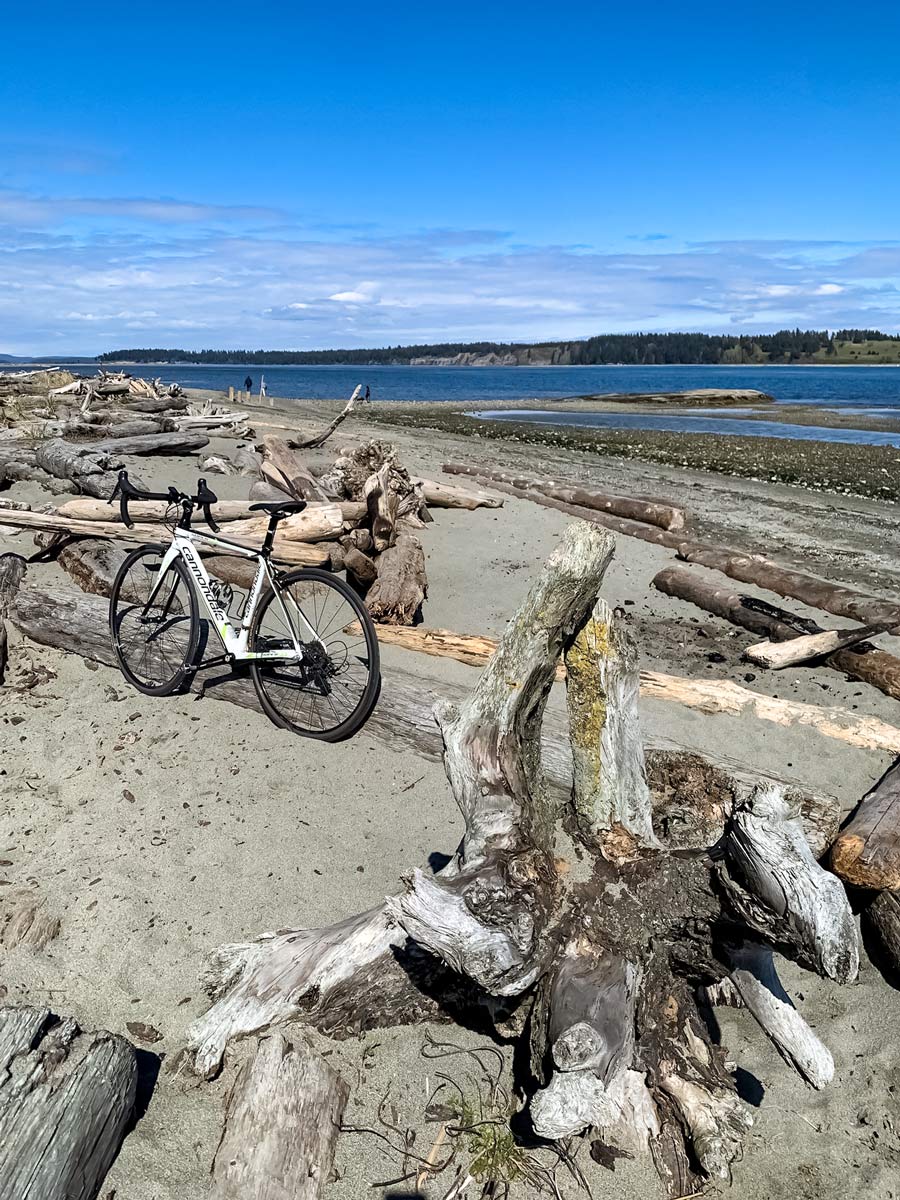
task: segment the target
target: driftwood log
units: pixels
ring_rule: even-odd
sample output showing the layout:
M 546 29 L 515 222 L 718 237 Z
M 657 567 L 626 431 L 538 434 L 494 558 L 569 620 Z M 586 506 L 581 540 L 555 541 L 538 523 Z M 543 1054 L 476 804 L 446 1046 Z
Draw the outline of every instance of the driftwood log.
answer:
M 890 600 L 857 591 L 778 564 L 761 555 L 749 555 L 727 547 L 711 545 L 685 538 L 681 533 L 652 528 L 641 522 L 592 511 L 584 506 L 567 503 L 537 491 L 492 480 L 490 472 L 476 466 L 445 464 L 443 470 L 462 468 L 462 473 L 472 476 L 485 485 L 511 495 L 530 500 L 638 539 L 674 549 L 683 561 L 717 570 L 736 581 L 747 583 L 848 619 L 869 623 L 883 624 L 891 628 L 900 626 L 900 605 Z
M 329 497 L 310 472 L 299 456 L 292 450 L 284 439 L 270 435 L 263 438 L 262 449 L 263 454 L 262 471 L 267 480 L 293 498 L 314 501 L 327 501 Z
M 387 625 L 412 625 L 420 611 L 427 594 L 427 584 L 424 553 L 421 542 L 412 534 L 402 531 L 397 537 L 395 543 L 382 553 L 377 562 L 377 576 L 366 594 L 365 604 L 374 621 Z M 357 557 L 353 557 L 352 570 L 359 579 Z M 360 552 L 356 550 L 356 556 L 363 557 Z
M 773 641 L 787 641 L 804 634 L 820 634 L 823 630 L 812 621 L 796 617 L 775 607 L 717 586 L 696 572 L 673 566 L 658 572 L 651 585 L 666 594 L 685 600 L 711 613 Z M 882 650 L 861 644 L 832 652 L 823 661 L 828 665 L 856 679 L 869 683 L 893 698 L 900 699 L 900 659 Z
M 861 888 L 900 891 L 900 761 L 897 761 L 866 795 L 841 831 L 832 848 L 831 861 L 833 870 L 847 882 Z
M 455 1003 L 490 1004 L 530 1027 L 529 1115 L 537 1135 L 560 1139 L 595 1126 L 608 1146 L 646 1146 L 671 1196 L 684 1196 L 711 1179 L 727 1178 L 751 1119 L 737 1094 L 723 1048 L 713 1043 L 698 1009 L 697 988 L 713 986 L 747 966 L 743 947 L 775 948 L 837 983 L 855 979 L 859 961 L 855 922 L 841 882 L 816 864 L 797 816 L 780 789 L 764 785 L 735 807 L 709 795 L 683 816 L 675 849 L 652 801 L 635 706 L 637 683 L 634 649 L 596 593 L 612 552 L 612 540 L 592 526 L 574 525 L 566 534 L 516 615 L 474 690 L 460 705 L 438 705 L 448 779 L 466 827 L 455 857 L 437 874 L 416 869 L 399 895 L 325 930 L 291 929 L 217 951 L 207 977 L 215 1002 L 187 1034 L 195 1069 L 204 1077 L 216 1072 L 230 1040 L 291 1019 L 326 1024 L 333 1034 L 410 1021 L 456 993 Z M 566 657 L 574 792 L 564 814 L 543 784 L 541 733 L 545 703 L 561 652 Z M 785 997 L 772 972 L 756 979 L 773 1000 L 750 1009 L 766 1033 L 802 1071 L 813 1045 L 817 1062 L 805 1075 L 820 1086 L 830 1075 L 830 1057 L 801 1019 L 772 1026 Z
M 292 1045 L 277 1031 L 255 1043 L 250 1059 L 241 1067 L 227 1101 L 224 1132 L 212 1167 L 212 1200 L 319 1200 L 328 1181 L 349 1088 L 328 1063 L 307 1044 L 299 1039 Z
M 518 476 L 514 473 L 495 469 L 469 467 L 464 464 L 450 463 L 443 465 L 443 471 L 452 474 L 473 474 L 527 491 L 533 491 L 569 504 L 608 513 L 653 525 L 668 531 L 683 530 L 685 523 L 685 510 L 668 502 L 608 495 L 585 487 L 572 486 L 550 479 Z
M 696 679 L 645 670 L 640 672 L 640 693 L 643 697 L 676 703 L 709 714 L 745 715 L 784 726 L 807 725 L 823 735 L 853 746 L 896 755 L 900 754 L 900 727 L 838 706 L 825 707 L 767 696 L 728 680 Z M 497 642 L 492 638 L 421 626 L 409 627 L 381 625 L 378 630 L 378 641 L 430 656 L 453 659 L 471 666 L 484 667 L 496 650 Z M 565 680 L 565 667 L 558 664 L 556 680 Z
M 94 1200 L 119 1149 L 134 1108 L 137 1080 L 136 1059 L 131 1045 L 111 1033 L 82 1033 L 73 1018 L 56 1019 L 44 1008 L 4 1008 L 0 1010 L 0 1200 Z
M 4 513 L 3 522 L 19 528 L 93 538 L 101 537 L 135 544 L 156 543 L 166 539 L 165 531 L 158 525 L 134 524 L 131 530 L 119 521 L 82 521 L 52 513 L 18 512 Z M 291 527 L 291 523 L 303 518 L 306 514 L 297 514 L 282 521 L 274 543 L 273 556 L 283 562 L 300 565 L 327 566 L 330 560 L 328 542 L 306 543 L 291 535 L 302 534 L 305 527 L 301 525 Z M 232 525 L 227 535 L 230 540 L 256 550 L 262 541 L 255 522 L 250 536 L 245 536 L 243 531 L 231 533 Z M 213 552 L 211 547 L 199 546 L 200 553 Z M 339 506 L 333 505 L 334 509 L 340 514 Z
M 805 834 L 817 858 L 831 845 L 837 833 L 841 804 L 832 796 L 808 792 L 794 780 L 721 756 L 714 758 L 687 750 L 668 739 L 652 733 L 645 738 L 649 784 L 671 831 L 681 822 L 672 809 L 672 796 L 681 795 L 690 823 L 709 808 L 709 796 L 719 796 L 724 810 L 745 801 L 760 780 L 785 790 L 790 803 L 800 811 Z M 117 666 L 108 631 L 108 606 L 102 599 L 70 589 L 42 589 L 23 585 L 10 605 L 8 620 L 29 639 L 112 667 Z M 384 678 L 379 702 L 366 725 L 366 731 L 397 750 L 410 750 L 432 761 L 441 761 L 442 737 L 430 713 L 437 694 L 444 704 L 461 706 L 469 692 L 444 680 L 438 686 L 423 681 L 395 666 Z M 568 803 L 572 790 L 572 754 L 566 721 L 548 711 L 542 726 L 541 756 L 546 786 L 560 804 Z M 215 677 L 203 694 L 258 711 L 258 702 L 251 681 L 241 674 Z M 195 690 L 203 686 L 205 676 L 191 682 Z
M 355 409 L 358 403 L 364 405 L 369 402 L 363 396 L 363 388 L 358 384 L 344 408 L 329 424 L 323 432 L 307 440 L 288 439 L 287 444 L 291 449 L 310 449 L 320 447 Z
M 110 456 L 93 447 L 73 445 L 60 439 L 51 439 L 36 446 L 35 451 L 35 465 L 51 476 L 70 481 L 74 489 L 102 499 L 108 499 L 118 481 Z M 132 481 L 136 487 L 144 487 L 143 482 L 132 473 Z
M 56 515 L 81 520 L 109 521 L 117 511 L 106 502 L 86 497 L 79 497 L 67 501 L 56 508 Z M 351 501 L 329 502 L 310 502 L 302 516 L 307 518 L 307 522 L 320 521 L 323 513 L 333 516 L 335 508 L 339 508 L 343 524 L 353 524 L 363 519 L 366 511 L 364 503 Z M 256 500 L 220 500 L 213 508 L 213 514 L 217 523 L 251 520 L 261 521 L 260 517 L 251 511 L 251 506 Z M 144 522 L 163 522 L 171 517 L 171 506 L 165 502 L 149 501 L 132 501 L 129 505 L 129 512 L 134 520 Z M 285 494 L 278 492 L 276 500 L 288 499 Z M 335 523 L 331 520 L 324 523 L 330 528 Z M 338 533 L 340 529 L 334 528 L 333 535 Z
M 502 497 L 485 491 L 462 487 L 413 475 L 413 484 L 420 489 L 426 503 L 429 507 L 472 510 L 482 507 L 491 508 L 501 508 L 504 502 Z

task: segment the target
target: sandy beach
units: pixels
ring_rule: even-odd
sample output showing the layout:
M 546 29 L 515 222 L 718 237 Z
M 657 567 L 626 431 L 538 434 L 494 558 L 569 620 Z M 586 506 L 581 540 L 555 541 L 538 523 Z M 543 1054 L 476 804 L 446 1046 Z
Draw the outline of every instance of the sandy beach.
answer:
M 176 1066 L 187 1024 L 207 1006 L 200 976 L 212 948 L 285 926 L 316 927 L 375 904 L 413 867 L 453 850 L 463 828 L 440 764 L 391 747 L 366 730 L 339 746 L 318 744 L 278 730 L 263 716 L 207 696 L 146 697 L 133 691 L 116 670 L 28 642 L 11 628 L 10 667 L 0 694 L 1 905 L 22 892 L 40 896 L 61 921 L 61 934 L 38 954 L 21 946 L 5 956 L 2 982 L 6 1003 L 43 1005 L 131 1038 L 143 1050 L 141 1110 L 101 1193 L 116 1200 L 198 1200 L 207 1194 L 225 1099 L 243 1050 L 237 1045 L 219 1079 L 202 1084 Z M 836 1057 L 836 1079 L 820 1093 L 807 1088 L 759 1034 L 746 1012 L 720 1010 L 721 1032 L 755 1122 L 731 1187 L 713 1186 L 707 1194 L 744 1198 L 896 1197 L 900 1144 L 900 1075 L 892 1032 L 900 1018 L 900 997 L 864 956 L 859 982 L 844 989 L 784 963 L 783 979 L 805 1017 Z M 335 447 L 378 436 L 393 441 L 405 466 L 436 479 L 449 459 L 551 476 L 627 494 L 666 497 L 689 510 L 691 535 L 752 551 L 892 599 L 900 594 L 896 506 L 883 500 L 618 456 L 612 448 L 465 435 L 423 413 L 415 428 L 388 407 L 351 418 L 333 439 Z M 647 669 L 734 681 L 763 694 L 847 708 L 900 725 L 896 701 L 822 666 L 768 674 L 740 660 L 754 637 L 649 588 L 651 577 L 675 559 L 671 550 L 616 534 L 616 553 L 603 587 L 608 603 L 625 610 Z M 508 496 L 499 509 L 439 510 L 422 534 L 428 573 L 425 625 L 498 637 L 570 519 L 565 514 Z M 836 742 L 807 727 L 704 714 L 657 700 L 642 703 L 642 720 L 652 735 L 758 767 L 838 797 L 846 814 L 889 764 L 888 756 Z M 314 1036 L 351 1086 L 346 1125 L 385 1133 L 376 1114 L 386 1097 L 424 1155 L 435 1136 L 423 1113 L 435 1086 L 435 1062 L 422 1056 L 427 1036 L 470 1049 L 486 1044 L 484 1033 L 439 1025 L 378 1031 L 339 1044 Z M 420 1196 L 414 1178 L 395 1183 L 410 1167 L 372 1131 L 343 1134 L 327 1200 Z M 591 1161 L 584 1145 L 577 1158 L 595 1198 L 663 1195 L 650 1165 L 620 1159 L 612 1172 Z M 447 681 L 471 686 L 476 669 L 384 646 L 382 670 L 413 673 L 436 698 Z M 319 429 L 337 408 L 326 401 L 247 409 L 255 433 Z M 197 458 L 142 460 L 140 470 L 153 486 L 194 484 Z M 474 1069 L 472 1057 L 454 1053 L 438 1066 L 467 1087 Z M 74 587 L 54 563 L 33 563 L 26 580 Z M 51 499 L 37 485 L 15 484 L 2 495 L 37 506 Z M 218 476 L 213 485 L 222 499 L 246 497 L 247 478 Z M 34 552 L 31 535 L 0 533 L 0 551 Z M 560 1196 L 584 1195 L 563 1168 L 556 1174 Z M 420 1192 L 431 1200 L 449 1188 L 450 1172 Z M 207 453 L 233 453 L 235 441 L 212 437 Z M 323 464 L 333 459 L 330 443 L 308 457 Z M 513 1198 L 536 1194 L 527 1184 L 512 1183 Z M 878 643 L 900 653 L 900 638 Z

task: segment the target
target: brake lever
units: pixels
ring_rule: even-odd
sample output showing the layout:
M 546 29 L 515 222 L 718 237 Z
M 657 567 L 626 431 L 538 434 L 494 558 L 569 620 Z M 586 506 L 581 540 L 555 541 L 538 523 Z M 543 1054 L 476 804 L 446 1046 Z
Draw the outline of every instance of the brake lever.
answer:
M 131 520 L 128 511 L 128 480 L 127 471 L 123 469 L 119 472 L 114 489 L 108 501 L 111 505 L 118 495 L 120 518 L 127 528 L 133 528 L 134 524 Z
M 209 527 L 214 532 L 220 532 L 219 527 L 213 518 L 210 509 L 210 505 L 217 502 L 218 498 L 208 487 L 204 478 L 200 478 L 198 481 L 197 499 L 201 507 L 204 519 Z

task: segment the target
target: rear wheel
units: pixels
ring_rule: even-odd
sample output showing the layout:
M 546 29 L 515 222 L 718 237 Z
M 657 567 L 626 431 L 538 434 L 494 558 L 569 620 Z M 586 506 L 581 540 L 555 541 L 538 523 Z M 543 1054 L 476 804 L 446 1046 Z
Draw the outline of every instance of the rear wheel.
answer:
M 356 732 L 368 718 L 377 700 L 380 682 L 378 641 L 372 621 L 358 596 L 341 580 L 327 572 L 308 567 L 279 577 L 277 592 L 267 591 L 255 614 L 248 641 L 250 652 L 258 654 L 279 650 L 293 650 L 295 637 L 303 651 L 302 658 L 250 662 L 251 673 L 262 708 L 273 722 L 300 735 L 326 741 L 338 741 Z
M 199 642 L 200 624 L 196 597 L 181 560 L 173 560 L 160 580 L 160 569 L 165 550 L 162 546 L 149 545 L 138 548 L 128 555 L 116 576 L 110 600 L 110 629 L 114 648 L 122 673 L 131 684 L 144 694 L 161 696 L 171 694 L 182 688 L 193 667 Z

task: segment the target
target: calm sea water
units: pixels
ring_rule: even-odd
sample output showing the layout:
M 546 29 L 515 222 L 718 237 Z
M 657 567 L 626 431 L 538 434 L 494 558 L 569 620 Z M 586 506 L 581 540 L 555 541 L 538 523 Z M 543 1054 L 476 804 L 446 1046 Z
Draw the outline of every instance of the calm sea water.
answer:
M 403 367 L 215 366 L 181 364 L 173 366 L 128 366 L 129 372 L 186 386 L 222 390 L 242 388 L 249 373 L 256 393 L 263 374 L 271 397 L 305 399 L 346 399 L 358 384 L 369 385 L 373 401 L 456 401 L 483 406 L 495 401 L 551 400 L 575 395 L 630 392 L 677 391 L 699 388 L 753 388 L 769 393 L 782 403 L 801 403 L 876 413 L 900 407 L 900 367 L 710 367 L 686 365 L 662 367 Z M 737 422 L 733 418 L 696 415 L 530 413 L 528 420 L 618 428 L 664 429 L 892 445 L 900 444 L 899 435 L 848 429 L 841 430 L 763 422 Z M 75 364 L 75 372 L 92 373 L 92 367 Z
M 879 408 L 900 405 L 900 367 L 706 367 L 700 366 L 638 367 L 599 366 L 595 367 L 508 368 L 486 367 L 281 367 L 179 365 L 126 368 L 131 373 L 197 387 L 221 389 L 242 388 L 249 373 L 256 391 L 263 373 L 270 397 L 326 399 L 349 397 L 356 384 L 370 385 L 373 400 L 424 401 L 448 400 L 480 402 L 558 398 L 589 393 L 674 391 L 705 387 L 758 389 L 774 395 L 779 401 L 856 407 Z M 91 369 L 83 366 L 74 368 L 86 373 Z

